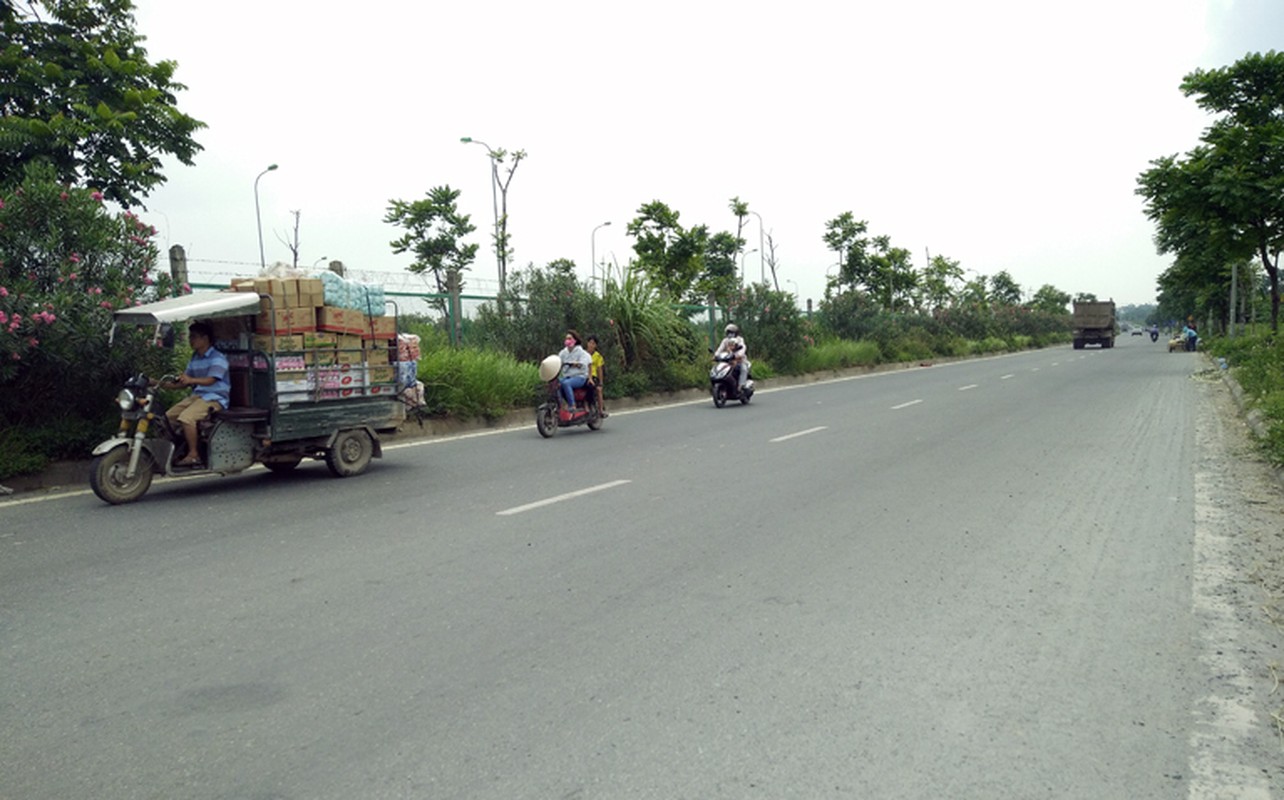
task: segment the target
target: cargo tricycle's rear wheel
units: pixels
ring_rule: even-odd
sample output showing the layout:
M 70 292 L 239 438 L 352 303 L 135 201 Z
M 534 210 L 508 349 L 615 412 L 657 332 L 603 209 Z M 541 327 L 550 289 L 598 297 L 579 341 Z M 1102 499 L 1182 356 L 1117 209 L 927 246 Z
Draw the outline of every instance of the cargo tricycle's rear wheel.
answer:
M 368 433 L 363 430 L 347 430 L 339 433 L 330 449 L 326 451 L 325 460 L 331 472 L 338 477 L 347 477 L 359 474 L 368 467 L 373 453 L 373 443 Z

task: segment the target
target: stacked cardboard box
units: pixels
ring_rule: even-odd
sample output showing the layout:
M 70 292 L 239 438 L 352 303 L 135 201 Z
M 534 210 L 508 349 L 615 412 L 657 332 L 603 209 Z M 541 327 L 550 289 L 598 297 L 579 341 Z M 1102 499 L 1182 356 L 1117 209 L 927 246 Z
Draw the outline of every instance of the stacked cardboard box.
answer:
M 349 308 L 325 305 L 325 286 L 320 278 L 263 278 L 236 278 L 230 287 L 235 291 L 256 292 L 260 297 L 260 308 L 252 341 L 253 349 L 273 357 L 278 399 L 285 403 L 372 395 L 390 395 L 396 392 L 395 318 L 386 316 L 370 316 Z M 255 367 L 265 367 L 255 358 Z
M 322 301 L 323 289 L 320 279 L 304 278 L 261 278 L 235 278 L 230 287 L 235 291 L 253 291 L 260 296 L 260 312 L 256 321 L 256 332 L 261 335 L 289 335 L 317 331 L 316 310 Z

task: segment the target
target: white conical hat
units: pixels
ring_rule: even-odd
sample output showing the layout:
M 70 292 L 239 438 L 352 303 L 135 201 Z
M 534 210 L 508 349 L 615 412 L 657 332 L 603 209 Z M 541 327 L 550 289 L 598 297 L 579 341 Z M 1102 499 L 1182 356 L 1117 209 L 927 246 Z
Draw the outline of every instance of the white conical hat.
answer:
M 550 355 L 541 362 L 539 369 L 539 376 L 542 381 L 549 381 L 558 376 L 560 372 L 562 364 L 560 357 L 557 355 Z

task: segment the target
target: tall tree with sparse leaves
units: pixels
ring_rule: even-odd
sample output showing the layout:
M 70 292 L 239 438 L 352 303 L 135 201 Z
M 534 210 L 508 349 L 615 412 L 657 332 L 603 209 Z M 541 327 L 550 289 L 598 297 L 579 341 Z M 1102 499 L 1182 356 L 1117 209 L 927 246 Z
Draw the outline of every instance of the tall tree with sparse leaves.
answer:
M 425 199 L 415 201 L 391 200 L 384 222 L 406 228 L 406 233 L 390 243 L 395 254 L 411 253 L 416 260 L 406 268 L 412 273 L 431 272 L 440 293 L 448 292 L 448 278 L 451 273 L 461 273 L 469 268 L 476 256 L 478 244 L 464 244 L 463 239 L 477 229 L 470 223 L 470 216 L 458 213 L 457 202 L 460 192 L 447 186 L 431 188 Z

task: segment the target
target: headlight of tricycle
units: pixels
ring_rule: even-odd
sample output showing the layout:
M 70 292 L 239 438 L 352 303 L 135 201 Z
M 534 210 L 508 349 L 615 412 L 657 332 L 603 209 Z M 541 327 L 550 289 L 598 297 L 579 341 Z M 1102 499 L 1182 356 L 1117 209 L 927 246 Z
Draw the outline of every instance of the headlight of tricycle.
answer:
M 122 411 L 132 411 L 136 402 L 135 396 L 131 390 L 127 389 L 122 389 L 117 397 L 117 401 Z

